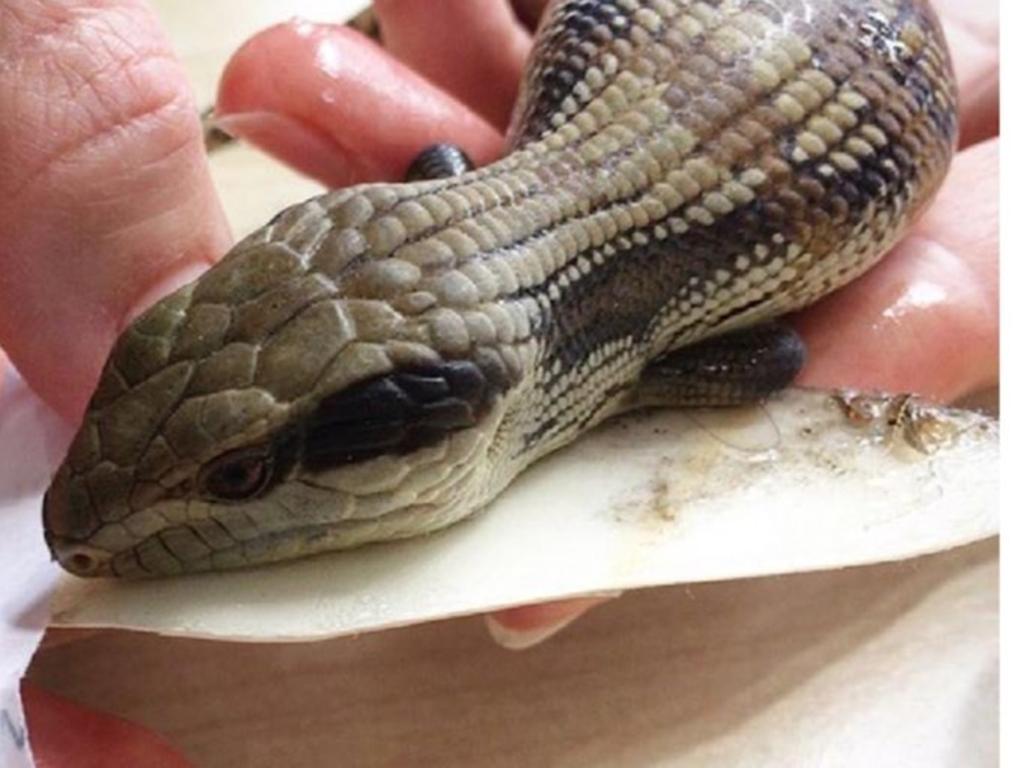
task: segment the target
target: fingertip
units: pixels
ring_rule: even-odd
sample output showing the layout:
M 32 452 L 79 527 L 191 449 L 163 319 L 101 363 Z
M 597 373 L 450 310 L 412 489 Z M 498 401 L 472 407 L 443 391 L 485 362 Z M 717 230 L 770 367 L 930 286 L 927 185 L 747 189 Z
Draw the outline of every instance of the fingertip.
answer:
M 808 363 L 797 379 L 800 385 L 819 387 L 851 387 L 892 392 L 914 392 L 940 402 L 950 402 L 991 384 L 998 374 L 997 332 L 983 288 L 974 274 L 942 242 L 915 236 L 901 243 L 885 261 L 852 286 L 805 311 L 794 320 L 808 349 Z
M 886 258 L 861 278 L 792 318 L 808 348 L 808 362 L 797 383 L 817 387 L 848 386 L 897 392 L 911 391 L 941 402 L 951 402 L 999 384 L 999 227 L 998 204 L 999 140 L 989 140 L 956 155 L 948 177 L 928 210 Z
M 220 82 L 217 117 L 237 134 L 331 187 L 367 181 L 401 180 L 409 163 L 427 145 L 444 142 L 459 144 L 480 165 L 495 159 L 501 151 L 502 136 L 475 112 L 394 59 L 366 37 L 342 26 L 293 21 L 264 30 L 244 44 L 230 60 Z
M 320 180 L 330 187 L 348 186 L 375 177 L 379 172 L 373 167 L 366 167 L 360 154 L 349 151 L 325 132 L 298 118 L 277 112 L 263 110 L 247 112 L 226 112 L 216 117 L 216 125 L 230 136 L 244 140 L 266 151 L 304 175 Z
M 196 109 L 184 68 L 175 58 L 155 12 L 139 0 L 115 0 L 99 4 L 78 0 L 55 5 L 16 1 L 0 29 L 6 67 L 0 67 L 0 167 L 0 230 L 3 279 L 0 283 L 0 339 L 26 382 L 69 420 L 80 415 L 126 312 L 155 281 L 180 264 L 217 257 L 230 245 L 230 233 L 209 174 Z M 47 55 L 39 56 L 43 38 Z
M 490 0 L 458 0 L 444 4 L 445 12 L 439 14 L 435 3 L 424 3 L 419 0 L 377 0 L 375 6 L 387 49 L 401 61 L 481 114 L 494 126 L 502 130 L 507 126 L 517 94 L 522 73 L 531 45 L 531 36 L 518 20 L 510 3 Z
M 532 30 L 536 29 L 543 15 L 544 10 L 548 4 L 548 0 L 512 0 L 512 5 L 517 15 L 521 21 L 528 29 Z
M 960 123 L 960 148 L 964 149 L 977 145 L 999 135 L 1001 118 L 1000 103 L 1000 85 L 997 71 L 989 76 L 981 79 L 973 89 L 967 103 L 963 105 Z
M 556 634 L 578 617 L 577 615 L 566 616 L 561 620 L 537 627 L 531 630 L 516 630 L 509 627 L 493 615 L 484 616 L 485 625 L 493 641 L 504 649 L 515 651 L 527 650 L 539 644 Z
M 22 682 L 21 691 L 33 754 L 40 768 L 62 768 L 66 766 L 146 766 L 150 768 L 187 768 L 191 764 L 160 736 L 138 725 L 114 716 L 91 710 L 28 682 Z
M 485 625 L 494 641 L 507 650 L 523 650 L 536 646 L 559 632 L 593 608 L 621 595 L 618 590 L 582 597 L 524 606 L 519 606 L 494 612 L 484 617 Z

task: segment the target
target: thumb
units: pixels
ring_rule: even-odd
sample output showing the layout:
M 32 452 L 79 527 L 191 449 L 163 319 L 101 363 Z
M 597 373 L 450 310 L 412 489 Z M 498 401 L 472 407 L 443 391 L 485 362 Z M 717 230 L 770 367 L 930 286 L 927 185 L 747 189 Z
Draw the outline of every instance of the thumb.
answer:
M 0 344 L 31 386 L 66 417 L 76 418 L 83 409 L 110 346 L 135 306 L 201 270 L 230 244 L 229 232 L 207 169 L 196 109 L 183 71 L 151 10 L 139 0 L 113 0 L 100 4 L 83 0 L 5 0 L 0 11 L 0 102 L 6 106 L 0 113 Z

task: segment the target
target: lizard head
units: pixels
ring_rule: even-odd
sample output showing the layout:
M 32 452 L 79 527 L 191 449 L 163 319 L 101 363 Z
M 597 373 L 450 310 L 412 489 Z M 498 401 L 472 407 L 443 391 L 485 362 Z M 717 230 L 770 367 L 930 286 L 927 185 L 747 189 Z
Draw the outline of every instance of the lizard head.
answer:
M 522 346 L 514 343 L 521 325 L 494 301 L 498 279 L 483 272 L 452 270 L 453 248 L 442 240 L 408 238 L 418 212 L 396 200 L 398 187 L 379 186 L 334 193 L 294 207 L 242 242 L 204 276 L 160 301 L 131 325 L 114 346 L 80 428 L 44 499 L 46 539 L 56 560 L 76 575 L 163 575 L 250 565 L 411 535 L 444 526 L 480 506 L 493 492 L 491 455 L 501 443 L 499 427 L 507 395 L 521 377 Z

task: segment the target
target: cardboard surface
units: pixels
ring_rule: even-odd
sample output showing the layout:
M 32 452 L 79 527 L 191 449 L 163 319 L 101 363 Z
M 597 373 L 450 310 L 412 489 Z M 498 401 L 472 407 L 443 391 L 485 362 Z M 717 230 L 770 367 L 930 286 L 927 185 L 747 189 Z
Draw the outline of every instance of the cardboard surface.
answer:
M 301 766 L 557 766 L 587 768 L 638 766 L 893 768 L 997 766 L 997 547 L 990 541 L 946 553 L 900 563 L 793 576 L 644 590 L 621 597 L 534 650 L 515 654 L 496 647 L 475 617 L 316 643 L 242 645 L 112 631 L 40 652 L 30 673 L 33 680 L 87 704 L 128 717 L 162 732 L 202 768 Z

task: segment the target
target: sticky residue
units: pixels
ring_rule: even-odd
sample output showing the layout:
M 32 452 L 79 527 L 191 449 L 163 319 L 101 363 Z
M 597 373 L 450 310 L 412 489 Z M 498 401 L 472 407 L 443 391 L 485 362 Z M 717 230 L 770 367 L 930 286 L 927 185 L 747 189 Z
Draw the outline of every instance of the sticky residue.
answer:
M 920 454 L 931 455 L 954 444 L 961 436 L 973 431 L 989 429 L 989 422 L 980 415 L 967 411 L 954 411 L 942 408 L 909 394 L 893 395 L 870 393 L 839 392 L 835 399 L 842 411 L 848 424 L 870 440 L 902 445 Z

